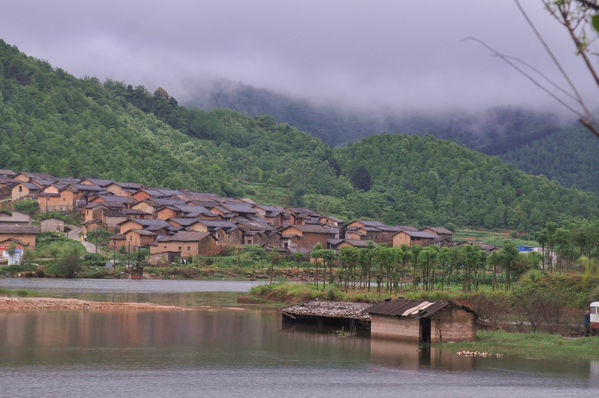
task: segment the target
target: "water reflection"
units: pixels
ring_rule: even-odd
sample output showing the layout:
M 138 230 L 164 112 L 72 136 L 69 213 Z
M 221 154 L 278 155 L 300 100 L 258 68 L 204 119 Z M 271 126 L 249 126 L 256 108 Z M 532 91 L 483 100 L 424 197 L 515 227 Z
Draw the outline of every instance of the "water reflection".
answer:
M 371 361 L 374 363 L 387 366 L 413 370 L 425 368 L 440 369 L 456 371 L 468 371 L 474 368 L 474 357 L 460 357 L 453 353 L 428 345 L 420 345 L 415 343 L 391 341 L 384 339 L 376 339 L 372 338 L 370 342 Z
M 87 364 L 92 363 L 140 365 L 149 361 L 157 366 L 199 365 L 203 366 L 230 365 L 248 365 L 263 366 L 297 365 L 322 366 L 333 361 L 349 367 L 367 361 L 369 353 L 368 339 L 339 340 L 336 336 L 316 335 L 308 333 L 281 333 L 278 313 L 270 311 L 218 311 L 157 312 L 153 311 L 96 313 L 92 312 L 69 312 L 0 314 L 0 364 L 58 364 L 68 362 Z

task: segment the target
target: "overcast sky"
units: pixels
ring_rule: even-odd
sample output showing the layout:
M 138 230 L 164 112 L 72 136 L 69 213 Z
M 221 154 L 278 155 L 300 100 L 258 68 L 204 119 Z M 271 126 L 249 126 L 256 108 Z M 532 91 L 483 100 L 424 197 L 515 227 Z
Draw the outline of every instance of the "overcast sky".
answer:
M 86 0 L 4 1 L 0 10 L 0 37 L 29 55 L 47 60 L 77 76 L 95 76 L 103 80 L 109 78 L 135 85 L 142 84 L 152 91 L 160 85 L 182 102 L 213 78 L 224 78 L 278 91 L 318 99 L 345 101 L 357 104 L 383 104 L 404 109 L 440 109 L 457 106 L 466 108 L 509 104 L 545 106 L 552 103 L 549 98 L 487 50 L 472 42 L 460 42 L 466 36 L 475 36 L 502 52 L 522 58 L 552 76 L 557 76 L 556 70 L 511 0 L 360 0 L 172 0 L 166 1 Z M 523 4 L 580 88 L 589 98 L 596 90 L 575 53 L 565 31 L 543 10 L 540 0 L 522 0 Z

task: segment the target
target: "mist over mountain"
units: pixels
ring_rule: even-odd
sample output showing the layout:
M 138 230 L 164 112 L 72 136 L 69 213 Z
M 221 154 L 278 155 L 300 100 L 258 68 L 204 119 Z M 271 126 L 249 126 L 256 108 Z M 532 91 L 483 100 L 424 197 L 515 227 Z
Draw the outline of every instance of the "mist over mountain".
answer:
M 399 112 L 392 109 L 357 108 L 323 101 L 319 103 L 302 98 L 237 82 L 219 80 L 198 91 L 194 99 L 186 102 L 188 106 L 196 106 L 203 109 L 229 108 L 252 116 L 271 115 L 278 123 L 287 123 L 322 140 L 332 146 L 341 146 L 375 134 L 396 133 L 419 135 L 430 134 L 438 138 L 449 139 L 473 149 L 490 155 L 494 155 L 517 166 L 527 173 L 544 175 L 559 182 L 563 185 L 599 193 L 599 158 L 591 154 L 599 152 L 599 141 L 579 126 L 575 120 L 550 108 L 543 110 L 513 106 L 496 107 L 475 111 L 457 110 L 441 112 Z

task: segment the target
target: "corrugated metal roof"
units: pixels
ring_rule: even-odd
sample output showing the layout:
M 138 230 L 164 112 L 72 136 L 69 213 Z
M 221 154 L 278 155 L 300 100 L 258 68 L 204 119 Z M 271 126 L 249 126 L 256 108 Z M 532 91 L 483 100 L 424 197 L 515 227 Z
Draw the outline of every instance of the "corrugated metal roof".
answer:
M 449 305 L 449 302 L 445 301 L 432 301 L 422 300 L 400 299 L 382 302 L 377 304 L 368 310 L 370 314 L 402 317 L 427 318 L 432 316 Z
M 368 310 L 370 314 L 402 317 L 425 318 L 429 318 L 449 306 L 459 308 L 472 313 L 477 317 L 478 315 L 470 308 L 452 301 L 441 301 L 417 300 L 398 298 L 399 299 L 382 302 L 375 305 Z

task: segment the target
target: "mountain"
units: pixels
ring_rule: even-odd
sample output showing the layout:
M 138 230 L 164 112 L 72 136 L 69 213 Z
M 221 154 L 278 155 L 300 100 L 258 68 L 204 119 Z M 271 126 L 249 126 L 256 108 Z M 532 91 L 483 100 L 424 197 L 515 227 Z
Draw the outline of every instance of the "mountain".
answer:
M 393 224 L 452 224 L 489 227 L 537 228 L 549 220 L 599 217 L 598 196 L 563 187 L 543 177 L 530 176 L 510 165 L 447 140 L 441 140 L 428 136 L 386 135 L 374 136 L 336 149 L 286 124 L 277 124 L 272 116 L 254 117 L 226 109 L 206 111 L 182 107 L 162 88 L 150 93 L 145 88 L 109 81 L 102 84 L 95 78 L 77 79 L 60 69 L 20 53 L 17 48 L 0 41 L 0 168 L 44 172 L 57 176 L 100 177 L 175 188 L 187 188 L 233 196 L 249 196 L 263 203 L 305 206 L 346 218 L 369 217 Z
M 534 174 L 543 174 L 565 186 L 574 187 L 588 191 L 599 193 L 599 140 L 587 130 L 581 126 L 565 127 L 543 138 L 512 149 L 501 154 L 501 159 L 516 165 L 527 173 Z
M 214 83 L 210 88 L 202 90 L 187 104 L 206 109 L 229 108 L 254 116 L 269 114 L 277 121 L 287 123 L 320 139 L 331 146 L 340 146 L 372 135 L 384 133 L 402 133 L 420 135 L 430 134 L 442 139 L 449 139 L 483 153 L 499 156 L 503 160 L 516 165 L 527 173 L 542 174 L 566 186 L 599 193 L 599 157 L 592 155 L 599 146 L 599 140 L 584 130 L 574 121 L 561 118 L 550 112 L 535 111 L 513 107 L 499 107 L 472 113 L 421 114 L 401 115 L 390 110 L 380 110 L 376 112 L 350 111 L 340 106 L 316 105 L 306 100 L 240 83 L 221 81 Z

